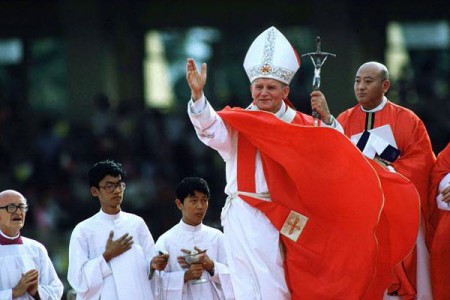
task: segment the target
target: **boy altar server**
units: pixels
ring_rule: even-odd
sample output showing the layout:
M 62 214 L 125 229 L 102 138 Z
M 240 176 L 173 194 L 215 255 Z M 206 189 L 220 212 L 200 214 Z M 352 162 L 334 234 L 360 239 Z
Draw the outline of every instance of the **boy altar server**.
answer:
M 181 299 L 185 300 L 202 299 L 206 300 L 225 299 L 234 299 L 234 295 L 227 263 L 227 259 L 223 243 L 223 235 L 221 231 L 203 224 L 202 221 L 207 211 L 210 192 L 206 181 L 197 177 L 187 177 L 180 182 L 176 189 L 176 198 L 175 202 L 182 215 L 180 222 L 161 236 L 156 243 L 156 248 L 162 252 L 167 252 L 170 256 L 165 272 L 161 274 L 162 282 L 157 294 L 162 294 L 161 299 Z M 199 263 L 188 264 L 183 256 L 194 251 L 199 252 L 206 249 L 205 254 L 201 254 Z M 199 278 L 203 278 L 203 283 L 199 283 Z

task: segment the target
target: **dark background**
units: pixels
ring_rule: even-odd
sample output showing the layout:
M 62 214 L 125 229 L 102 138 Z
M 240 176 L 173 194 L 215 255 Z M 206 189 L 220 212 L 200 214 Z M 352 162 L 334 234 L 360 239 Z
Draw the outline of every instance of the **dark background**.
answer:
M 393 22 L 404 24 L 415 22 L 448 22 L 449 1 L 295 1 L 291 0 L 267 1 L 68 1 L 4 1 L 0 2 L 0 40 L 19 39 L 23 47 L 23 56 L 18 62 L 0 64 L 0 189 L 15 189 L 23 193 L 31 206 L 24 234 L 39 240 L 46 245 L 62 280 L 66 280 L 68 239 L 75 224 L 99 211 L 99 202 L 90 196 L 86 173 L 94 162 L 108 158 L 122 162 L 127 172 L 127 188 L 123 208 L 144 217 L 155 239 L 178 221 L 179 215 L 174 204 L 174 187 L 184 176 L 201 176 L 209 182 L 212 192 L 210 208 L 204 223 L 220 228 L 220 210 L 224 202 L 224 163 L 217 153 L 199 142 L 186 115 L 186 106 L 190 93 L 183 77 L 174 84 L 175 103 L 169 108 L 147 107 L 144 98 L 145 35 L 152 30 L 172 33 L 182 40 L 185 31 L 195 27 L 213 28 L 220 33 L 220 41 L 210 43 L 212 54 L 208 62 L 208 83 L 205 91 L 218 110 L 226 105 L 247 105 L 250 98 L 248 83 L 242 64 L 247 49 L 257 35 L 272 25 L 284 32 L 300 53 L 315 51 L 314 36 L 321 35 L 322 50 L 337 54 L 336 58 L 328 60 L 322 71 L 322 87 L 334 115 L 355 104 L 352 86 L 356 70 L 364 61 L 375 60 L 384 63 L 387 46 L 386 28 Z M 449 142 L 450 122 L 449 80 L 450 76 L 449 47 L 445 48 L 409 49 L 410 70 L 394 82 L 388 95 L 393 101 L 410 108 L 425 121 L 436 155 Z M 301 111 L 309 112 L 308 99 L 313 69 L 310 61 L 304 60 L 291 86 L 291 99 Z M 178 65 L 182 68 L 186 58 L 176 43 L 167 49 L 167 55 L 180 59 Z

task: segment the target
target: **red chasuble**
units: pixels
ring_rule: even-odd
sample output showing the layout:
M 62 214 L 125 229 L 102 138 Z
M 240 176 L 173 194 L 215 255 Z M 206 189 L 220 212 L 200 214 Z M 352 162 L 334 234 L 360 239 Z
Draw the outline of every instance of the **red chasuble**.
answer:
M 239 131 L 238 149 L 238 184 L 240 192 L 254 192 L 254 157 L 257 148 L 260 152 L 272 202 L 261 201 L 248 195 L 239 195 L 245 201 L 264 212 L 272 223 L 281 233 L 281 237 L 286 249 L 285 269 L 287 281 L 294 299 L 374 299 L 384 291 L 379 282 L 389 278 L 393 260 L 400 260 L 413 248 L 415 236 L 401 235 L 389 229 L 391 218 L 387 218 L 379 224 L 385 199 L 382 190 L 383 181 L 393 184 L 387 171 L 384 178 L 377 176 L 377 170 L 345 136 L 333 129 L 288 124 L 278 119 L 272 114 L 266 112 L 226 109 L 218 113 L 229 126 Z M 416 202 L 415 217 L 402 228 L 417 233 L 418 223 L 418 206 Z M 403 247 L 390 248 L 391 237 L 401 239 Z M 411 192 L 412 185 L 403 177 L 401 184 Z M 304 121 L 308 120 L 302 114 L 298 114 Z M 415 215 L 412 210 L 407 216 Z
M 417 189 L 420 196 L 422 214 L 425 220 L 429 220 L 434 203 L 429 202 L 428 192 L 429 184 L 429 175 L 435 159 L 430 140 L 423 122 L 410 110 L 388 101 L 383 109 L 380 111 L 373 113 L 372 128 L 376 128 L 385 125 L 390 125 L 397 145 L 398 150 L 400 150 L 400 157 L 391 164 L 396 171 L 412 181 Z M 397 291 L 399 295 L 403 295 L 408 299 L 414 299 L 415 295 L 416 279 L 416 255 L 414 250 L 410 255 L 403 260 L 402 264 L 396 267 L 397 278 L 389 290 L 390 292 Z M 367 113 L 362 111 L 360 103 L 354 107 L 345 111 L 339 115 L 338 120 L 343 127 L 345 135 L 349 137 L 362 132 L 367 129 Z M 426 235 L 427 243 L 429 246 L 432 233 L 432 228 L 427 221 L 426 226 L 427 230 Z M 404 197 L 403 201 L 417 201 L 414 199 Z
M 434 299 L 450 299 L 450 223 L 450 211 L 439 210 L 435 206 L 435 212 L 433 215 L 433 220 L 436 225 L 436 230 L 433 239 L 430 253 L 431 281 L 433 295 Z M 438 191 L 438 187 L 439 183 L 446 174 L 450 173 L 450 142 L 443 151 L 438 156 L 430 177 L 431 181 L 430 188 L 430 202 L 435 201 Z

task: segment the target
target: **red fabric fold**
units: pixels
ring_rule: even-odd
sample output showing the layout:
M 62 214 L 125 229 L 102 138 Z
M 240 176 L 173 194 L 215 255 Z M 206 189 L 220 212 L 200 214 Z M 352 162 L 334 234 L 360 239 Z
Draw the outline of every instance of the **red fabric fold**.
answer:
M 317 127 L 301 126 L 284 123 L 271 114 L 264 112 L 251 112 L 238 109 L 226 109 L 218 113 L 227 124 L 237 130 L 260 152 L 271 197 L 273 203 L 254 205 L 265 213 L 278 230 L 287 211 L 293 210 L 310 218 L 296 243 L 282 235 L 282 239 L 286 247 L 286 272 L 288 284 L 292 293 L 292 299 L 362 299 L 372 292 L 369 288 L 377 286 L 375 295 L 387 288 L 374 283 L 377 277 L 385 278 L 392 273 L 389 266 L 410 251 L 414 242 L 408 241 L 399 248 L 393 249 L 405 240 L 389 227 L 398 225 L 387 215 L 383 227 L 379 230 L 379 224 L 385 199 L 382 188 L 383 181 L 377 173 L 381 170 L 376 169 L 345 136 L 333 129 Z M 403 225 L 403 230 L 417 233 L 418 221 Z M 380 231 L 385 232 L 381 240 L 374 235 Z M 386 181 L 390 183 L 390 175 L 386 174 Z M 387 264 L 383 269 L 380 262 Z M 392 205 L 396 205 L 397 201 L 392 200 Z M 277 214 L 276 205 L 280 207 Z
M 388 292 L 396 292 L 405 299 L 415 299 L 416 290 L 410 283 L 412 279 L 408 279 L 406 270 L 402 261 L 407 260 L 415 261 L 414 247 L 417 236 L 419 221 L 420 202 L 418 193 L 413 183 L 400 174 L 387 171 L 372 160 L 369 161 L 376 171 L 381 183 L 385 200 L 381 218 L 376 231 L 376 235 L 380 243 L 376 275 L 364 299 L 367 300 L 373 299 L 374 300 L 382 299 L 384 290 L 389 286 Z
M 382 110 L 375 113 L 375 120 L 373 126 L 375 128 L 385 125 L 389 125 L 391 127 L 397 146 L 400 151 L 400 157 L 391 164 L 396 171 L 410 180 L 416 188 L 420 196 L 421 209 L 423 218 L 428 221 L 434 204 L 428 201 L 429 173 L 433 165 L 435 158 L 427 131 L 422 121 L 410 110 L 388 101 Z M 342 124 L 345 134 L 350 137 L 361 132 L 365 129 L 365 124 L 366 114 L 361 108 L 361 104 L 357 105 L 345 111 L 338 116 L 338 121 Z M 399 294 L 406 295 L 410 294 L 410 289 L 405 287 L 412 286 L 416 289 L 416 250 L 404 259 L 401 266 L 396 266 L 397 270 L 401 269 L 407 274 L 401 276 L 402 280 L 407 278 L 408 282 L 399 282 L 400 278 L 396 278 L 391 289 L 400 286 Z M 427 246 L 429 246 L 429 237 L 433 235 L 432 229 L 428 222 L 425 222 L 426 232 Z M 414 202 L 415 198 L 411 200 L 404 197 L 404 201 L 410 201 Z
M 449 238 L 450 232 L 450 211 L 439 210 L 435 204 L 431 220 L 436 229 L 431 243 L 430 260 L 430 268 L 432 291 L 434 299 L 450 299 L 450 242 Z M 438 194 L 438 187 L 440 182 L 447 173 L 450 173 L 450 142 L 438 156 L 435 164 L 432 170 L 430 178 L 430 198 L 429 202 L 435 202 L 436 197 Z

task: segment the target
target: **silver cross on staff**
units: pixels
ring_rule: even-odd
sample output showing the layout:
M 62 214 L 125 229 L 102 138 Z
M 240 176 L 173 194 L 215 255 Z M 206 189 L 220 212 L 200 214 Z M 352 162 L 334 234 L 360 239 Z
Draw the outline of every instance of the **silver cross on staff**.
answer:
M 321 41 L 320 36 L 316 36 L 316 48 L 317 48 L 316 52 L 312 52 L 301 55 L 301 57 L 309 56 L 311 59 L 315 68 L 314 73 L 313 83 L 312 85 L 314 90 L 319 90 L 320 88 L 320 76 L 321 68 L 324 63 L 329 56 L 334 57 L 336 57 L 336 55 L 331 53 L 321 51 Z M 312 115 L 314 119 L 314 126 L 318 126 L 318 119 L 320 119 L 320 116 L 317 111 L 313 110 Z

